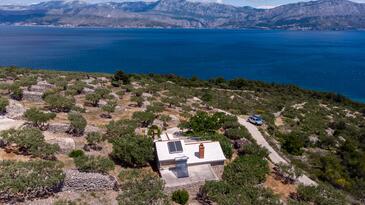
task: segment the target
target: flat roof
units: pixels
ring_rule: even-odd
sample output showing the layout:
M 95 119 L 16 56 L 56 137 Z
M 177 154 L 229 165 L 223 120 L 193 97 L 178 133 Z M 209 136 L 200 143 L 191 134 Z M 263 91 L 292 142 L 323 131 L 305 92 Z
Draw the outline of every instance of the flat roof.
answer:
M 204 142 L 191 142 L 187 143 L 183 140 L 169 140 L 167 141 L 156 141 L 155 143 L 157 155 L 160 162 L 167 161 L 175 160 L 175 158 L 184 157 L 188 157 L 187 164 L 193 164 L 206 163 L 226 160 L 223 152 L 219 142 L 204 141 Z M 183 152 L 177 153 L 170 153 L 168 147 L 167 143 L 173 141 L 181 141 Z M 199 144 L 203 143 L 205 149 L 204 158 L 199 158 Z

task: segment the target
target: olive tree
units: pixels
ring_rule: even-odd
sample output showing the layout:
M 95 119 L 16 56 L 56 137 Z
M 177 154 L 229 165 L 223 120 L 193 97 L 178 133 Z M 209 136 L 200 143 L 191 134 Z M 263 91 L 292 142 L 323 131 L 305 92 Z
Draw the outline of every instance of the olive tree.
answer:
M 63 96 L 59 94 L 49 94 L 51 95 L 47 95 L 44 100 L 45 100 L 48 105 L 50 110 L 56 112 L 69 112 L 72 108 L 74 105 L 74 100 Z
M 80 113 L 73 112 L 68 114 L 68 119 L 70 122 L 70 126 L 68 132 L 68 133 L 72 134 L 76 136 L 81 136 L 84 132 L 85 129 L 87 125 L 87 121 L 86 120 Z
M 32 126 L 42 129 L 42 130 L 47 128 L 48 126 L 47 122 L 50 120 L 55 118 L 57 114 L 50 112 L 51 113 L 47 113 L 43 112 L 36 108 L 29 108 L 24 114 L 25 119 L 32 124 Z
M 155 119 L 155 115 L 153 113 L 149 112 L 134 112 L 132 118 L 139 123 L 141 127 L 147 127 L 152 124 L 153 120 Z
M 113 100 L 111 100 L 105 105 L 101 107 L 103 108 L 101 108 L 105 113 L 104 112 L 101 116 L 105 118 L 112 118 L 111 113 L 115 112 L 115 109 L 117 105 L 117 102 Z
M 13 150 L 24 155 L 31 155 L 35 157 L 39 157 L 45 159 L 55 159 L 54 154 L 59 150 L 59 146 L 55 144 L 50 144 L 46 143 L 44 137 L 42 133 L 39 129 L 33 128 L 25 128 L 17 130 L 13 129 L 0 132 L 0 138 L 5 142 L 4 146 L 9 146 L 15 144 L 17 150 Z
M 86 103 L 91 105 L 95 107 L 97 107 L 99 102 L 102 97 L 98 94 L 94 93 L 89 93 L 91 94 L 87 94 L 85 97 L 86 99 Z
M 145 166 L 149 161 L 153 160 L 154 156 L 153 142 L 151 138 L 132 134 L 130 134 L 123 137 L 118 138 L 113 140 L 113 146 L 112 157 L 116 160 L 128 166 L 137 167 Z

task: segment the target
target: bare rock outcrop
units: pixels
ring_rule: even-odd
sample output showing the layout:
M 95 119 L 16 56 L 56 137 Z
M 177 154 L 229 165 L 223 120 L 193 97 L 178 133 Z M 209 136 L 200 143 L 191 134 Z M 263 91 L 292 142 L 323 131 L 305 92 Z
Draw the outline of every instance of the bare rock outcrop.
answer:
M 10 119 L 14 119 L 16 120 L 21 119 L 23 115 L 26 110 L 22 104 L 14 100 L 9 100 L 9 104 L 6 108 L 6 114 L 5 116 Z
M 60 148 L 60 152 L 64 154 L 66 154 L 70 152 L 75 149 L 76 145 L 74 139 L 70 137 L 68 137 L 60 136 L 50 132 L 44 132 L 45 141 L 50 144 L 57 144 Z
M 66 176 L 64 182 L 63 191 L 95 191 L 112 190 L 116 190 L 118 189 L 118 185 L 117 181 L 115 177 L 109 175 L 105 175 L 97 173 L 88 173 L 80 172 L 77 170 L 66 170 L 65 172 Z
M 37 102 L 42 100 L 43 92 L 39 92 L 33 91 L 23 90 L 23 100 L 34 102 Z

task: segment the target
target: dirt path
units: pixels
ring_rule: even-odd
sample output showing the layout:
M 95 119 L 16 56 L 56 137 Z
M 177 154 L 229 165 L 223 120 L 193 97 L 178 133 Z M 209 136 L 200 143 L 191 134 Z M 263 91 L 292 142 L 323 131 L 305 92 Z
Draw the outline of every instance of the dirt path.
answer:
M 256 126 L 250 123 L 245 119 L 237 116 L 238 120 L 238 121 L 241 125 L 245 126 L 254 139 L 256 140 L 257 144 L 265 148 L 269 151 L 269 159 L 272 163 L 277 164 L 281 163 L 288 164 L 290 164 L 276 152 L 266 140 Z M 305 185 L 317 185 L 317 183 L 305 175 L 303 175 L 297 179 L 299 182 Z M 217 111 L 226 113 L 227 114 L 232 115 L 232 114 L 222 110 L 218 109 L 216 109 Z

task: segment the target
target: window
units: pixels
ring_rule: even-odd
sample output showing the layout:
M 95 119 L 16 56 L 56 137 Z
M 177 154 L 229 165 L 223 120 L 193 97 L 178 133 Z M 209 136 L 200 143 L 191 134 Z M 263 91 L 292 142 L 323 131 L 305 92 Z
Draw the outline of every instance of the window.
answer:
M 183 150 L 182 146 L 181 141 L 172 141 L 174 142 L 169 142 L 167 143 L 169 151 L 170 154 L 174 153 L 178 153 L 183 152 Z

